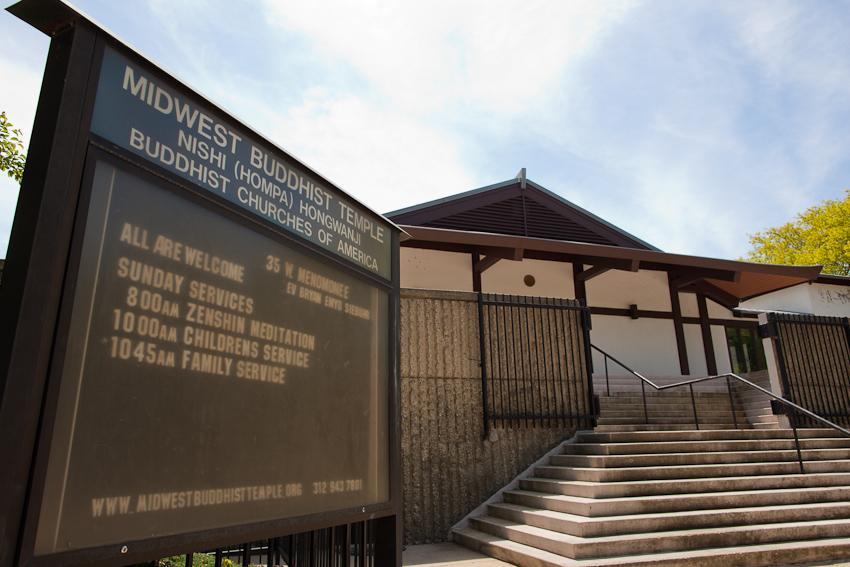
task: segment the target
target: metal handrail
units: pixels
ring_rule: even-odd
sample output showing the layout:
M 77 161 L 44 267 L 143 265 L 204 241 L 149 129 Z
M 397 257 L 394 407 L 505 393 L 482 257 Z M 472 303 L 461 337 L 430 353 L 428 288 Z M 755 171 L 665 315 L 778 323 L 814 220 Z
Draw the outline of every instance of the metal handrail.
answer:
M 666 385 L 658 385 L 602 349 L 592 344 L 590 346 L 605 357 L 605 372 L 607 393 L 610 397 L 610 386 L 608 368 L 608 358 L 612 361 L 640 380 L 641 386 L 645 423 L 649 424 L 646 399 L 645 385 L 649 385 L 657 391 L 661 391 L 678 387 L 689 386 L 694 418 L 696 428 L 700 429 L 693 388 L 694 384 L 725 378 L 730 401 L 732 415 L 735 428 L 738 428 L 734 399 L 731 390 L 730 379 L 733 379 L 768 396 L 793 411 L 800 413 L 833 429 L 850 438 L 850 431 L 790 401 L 732 372 L 686 380 Z M 797 430 L 796 421 L 793 415 L 789 414 L 790 421 L 794 434 L 795 445 L 801 472 L 804 472 L 804 467 Z

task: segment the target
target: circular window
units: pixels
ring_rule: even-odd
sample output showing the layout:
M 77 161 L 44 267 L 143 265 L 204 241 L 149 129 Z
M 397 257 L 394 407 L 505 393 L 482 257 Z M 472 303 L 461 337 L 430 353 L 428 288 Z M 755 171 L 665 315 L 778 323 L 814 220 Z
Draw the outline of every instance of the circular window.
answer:
M 526 275 L 525 275 L 523 280 L 526 286 L 531 287 L 535 285 L 536 281 L 533 275 L 529 274 L 528 274 Z

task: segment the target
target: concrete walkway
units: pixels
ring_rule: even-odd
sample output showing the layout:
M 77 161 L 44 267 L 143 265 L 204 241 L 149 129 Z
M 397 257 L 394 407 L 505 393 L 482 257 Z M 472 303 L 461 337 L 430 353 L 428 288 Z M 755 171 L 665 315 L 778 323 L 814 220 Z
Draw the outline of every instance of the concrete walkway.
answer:
M 510 564 L 491 558 L 471 550 L 452 543 L 433 544 L 409 546 L 403 553 L 403 566 L 434 567 L 509 567 Z

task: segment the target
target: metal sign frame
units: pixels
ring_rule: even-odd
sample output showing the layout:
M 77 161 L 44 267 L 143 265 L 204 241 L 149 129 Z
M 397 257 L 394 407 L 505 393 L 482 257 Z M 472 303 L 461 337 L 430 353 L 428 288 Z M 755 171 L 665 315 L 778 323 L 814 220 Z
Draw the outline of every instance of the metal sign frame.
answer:
M 400 565 L 401 549 L 400 423 L 399 400 L 399 230 L 376 213 L 374 219 L 391 227 L 391 277 L 390 282 L 307 241 L 296 237 L 89 132 L 102 57 L 107 46 L 159 77 L 179 93 L 186 93 L 271 147 L 263 137 L 126 46 L 72 8 L 58 0 L 25 0 L 8 10 L 52 37 L 29 153 L 0 290 L 0 369 L 0 450 L 6 464 L 0 468 L 0 486 L 4 486 L 4 497 L 0 504 L 0 567 L 98 565 L 124 565 L 152 560 L 172 554 L 301 532 L 351 522 L 379 519 L 376 552 L 378 565 Z M 387 392 L 389 499 L 384 503 L 296 517 L 145 539 L 35 557 L 33 549 L 60 373 L 54 365 L 62 353 L 67 326 L 68 298 L 72 297 L 87 207 L 85 175 L 90 175 L 94 159 L 119 162 L 141 176 L 156 180 L 158 185 L 212 207 L 223 216 L 303 251 L 385 291 L 389 297 Z M 305 166 L 305 170 L 335 189 L 332 184 Z

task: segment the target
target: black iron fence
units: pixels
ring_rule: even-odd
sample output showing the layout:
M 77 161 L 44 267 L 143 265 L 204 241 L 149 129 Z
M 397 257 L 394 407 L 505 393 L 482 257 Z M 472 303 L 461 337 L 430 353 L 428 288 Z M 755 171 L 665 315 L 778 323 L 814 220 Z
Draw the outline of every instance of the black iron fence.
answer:
M 850 426 L 850 320 L 845 318 L 777 313 L 769 313 L 768 318 L 768 331 L 776 340 L 777 359 L 785 397 L 817 414 L 846 427 Z M 799 425 L 810 426 L 816 425 L 804 418 Z
M 595 423 L 594 399 L 591 380 L 592 364 L 590 353 L 590 312 L 583 302 L 566 299 L 488 294 L 478 294 L 478 303 L 484 433 L 486 437 L 491 426 L 507 428 L 528 427 L 592 427 Z
M 220 549 L 164 558 L 143 566 L 145 567 L 307 567 L 380 567 L 392 564 L 380 559 L 378 550 L 376 520 L 348 524 L 228 547 Z

